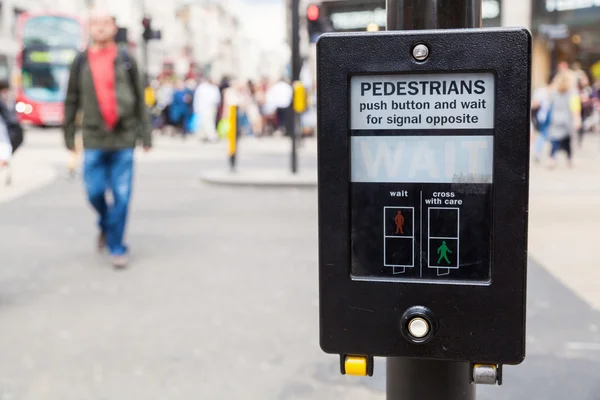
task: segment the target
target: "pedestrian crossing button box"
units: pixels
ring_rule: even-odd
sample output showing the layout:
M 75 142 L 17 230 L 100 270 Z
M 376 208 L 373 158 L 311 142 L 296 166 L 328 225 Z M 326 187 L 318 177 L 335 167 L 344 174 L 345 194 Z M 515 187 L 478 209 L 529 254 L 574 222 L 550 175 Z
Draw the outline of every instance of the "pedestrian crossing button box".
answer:
M 319 220 L 320 342 L 324 351 L 335 354 L 432 359 L 500 365 L 521 363 L 525 355 L 525 298 L 526 290 L 531 38 L 528 30 L 516 29 L 475 29 L 324 34 L 317 44 Z M 416 44 L 426 46 L 430 56 L 418 62 L 411 53 Z

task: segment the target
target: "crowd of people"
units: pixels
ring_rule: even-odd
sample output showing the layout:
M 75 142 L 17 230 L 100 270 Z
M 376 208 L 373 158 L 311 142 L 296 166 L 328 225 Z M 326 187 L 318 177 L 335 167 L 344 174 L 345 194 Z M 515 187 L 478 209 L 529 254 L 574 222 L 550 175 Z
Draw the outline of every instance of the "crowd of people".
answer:
M 174 77 L 163 77 L 152 81 L 146 92 L 146 103 L 151 108 L 153 130 L 158 133 L 186 136 L 196 134 L 202 141 L 215 142 L 227 135 L 232 106 L 236 106 L 238 134 L 252 136 L 287 135 L 293 92 L 291 85 L 283 79 L 271 81 L 265 78 L 258 83 L 251 81 L 246 82 L 225 77 L 218 85 L 207 77 L 201 77 L 198 82 L 194 79 L 181 80 Z
M 557 163 L 557 155 L 561 152 L 565 153 L 568 167 L 572 166 L 574 141 L 581 147 L 587 134 L 600 132 L 600 79 L 597 79 L 592 85 L 589 77 L 579 64 L 574 64 L 571 68 L 567 62 L 561 62 L 558 66 L 557 73 L 549 84 L 536 88 L 533 93 L 532 104 L 532 124 L 538 135 L 534 142 L 532 149 L 534 160 L 539 163 L 548 142 L 549 144 L 549 167 L 554 168 Z

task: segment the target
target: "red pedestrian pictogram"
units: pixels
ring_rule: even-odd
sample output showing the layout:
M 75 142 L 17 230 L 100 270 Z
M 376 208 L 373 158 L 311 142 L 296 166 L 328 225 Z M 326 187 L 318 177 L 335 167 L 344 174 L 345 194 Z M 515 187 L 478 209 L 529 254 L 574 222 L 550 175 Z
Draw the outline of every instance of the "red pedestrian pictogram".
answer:
M 395 215 L 394 221 L 396 225 L 396 230 L 395 234 L 400 234 L 404 235 L 404 231 L 403 229 L 405 221 L 405 219 L 401 211 L 398 211 L 396 217 Z

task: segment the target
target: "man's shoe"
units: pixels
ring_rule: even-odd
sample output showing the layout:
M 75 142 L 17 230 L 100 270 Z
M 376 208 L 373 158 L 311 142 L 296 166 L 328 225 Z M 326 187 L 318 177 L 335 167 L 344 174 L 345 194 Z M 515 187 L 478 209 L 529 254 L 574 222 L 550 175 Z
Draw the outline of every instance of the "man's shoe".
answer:
M 114 268 L 119 269 L 123 269 L 127 267 L 128 261 L 128 256 L 126 255 L 120 255 L 116 256 L 112 256 L 111 258 Z
M 99 252 L 101 252 L 105 249 L 107 244 L 106 241 L 106 236 L 104 232 L 100 232 L 97 242 L 97 248 Z

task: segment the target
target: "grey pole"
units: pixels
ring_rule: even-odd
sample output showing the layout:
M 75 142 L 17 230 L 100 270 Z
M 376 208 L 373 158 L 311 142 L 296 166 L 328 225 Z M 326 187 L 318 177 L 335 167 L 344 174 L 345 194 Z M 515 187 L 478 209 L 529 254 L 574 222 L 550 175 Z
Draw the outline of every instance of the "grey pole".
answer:
M 469 363 L 396 358 L 387 358 L 387 400 L 475 400 L 475 385 L 471 383 L 472 368 Z M 407 30 L 473 28 L 481 27 L 481 0 L 387 0 L 387 30 Z

